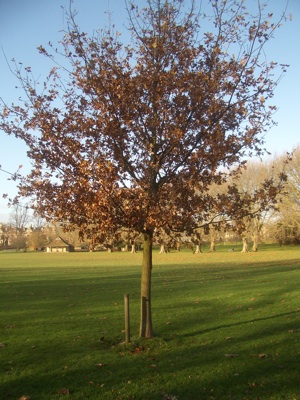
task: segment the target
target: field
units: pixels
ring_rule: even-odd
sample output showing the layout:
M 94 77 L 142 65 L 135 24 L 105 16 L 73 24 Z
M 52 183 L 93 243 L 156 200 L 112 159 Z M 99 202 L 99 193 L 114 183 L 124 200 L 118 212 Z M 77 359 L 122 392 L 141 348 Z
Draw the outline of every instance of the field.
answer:
M 99 400 L 227 400 L 231 399 L 242 400 L 300 400 L 299 347 L 300 325 L 300 247 L 265 248 L 257 253 L 228 252 L 224 247 L 213 253 L 193 254 L 189 252 L 154 254 L 152 306 L 155 338 L 150 340 L 138 340 L 140 267 L 142 254 L 119 253 L 0 253 L 0 400 L 17 399 L 29 395 L 31 400 L 86 399 Z M 124 293 L 130 294 L 131 344 L 124 344 Z

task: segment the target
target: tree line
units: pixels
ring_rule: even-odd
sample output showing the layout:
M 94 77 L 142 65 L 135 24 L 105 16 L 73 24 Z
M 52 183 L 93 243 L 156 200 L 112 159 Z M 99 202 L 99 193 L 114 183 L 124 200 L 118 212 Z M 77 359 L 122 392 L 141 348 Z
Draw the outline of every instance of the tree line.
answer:
M 153 243 L 158 247 L 161 254 L 173 250 L 180 251 L 181 248 L 188 248 L 195 253 L 201 253 L 204 243 L 210 252 L 214 252 L 218 244 L 223 243 L 235 245 L 235 251 L 242 244 L 242 251 L 258 251 L 260 243 L 277 243 L 281 245 L 300 244 L 300 147 L 289 154 L 281 155 L 263 162 L 259 160 L 248 162 L 236 183 L 245 195 L 252 195 L 265 180 L 280 172 L 286 174 L 286 182 L 277 196 L 274 207 L 263 209 L 258 212 L 254 210 L 254 214 L 245 216 L 243 220 L 233 219 L 229 220 L 226 216 L 218 217 L 215 224 L 198 228 L 191 232 L 183 231 L 173 232 L 166 229 L 158 229 L 154 231 Z M 1 236 L 0 249 L 42 249 L 57 236 L 62 236 L 72 245 L 76 248 L 88 251 L 106 250 L 110 251 L 119 250 L 135 252 L 141 249 L 143 240 L 139 232 L 124 227 L 114 232 L 110 231 L 96 234 L 92 237 L 83 237 L 77 229 L 65 231 L 60 223 L 47 222 L 39 216 L 31 217 L 29 205 L 14 204 L 8 223 L 1 223 Z

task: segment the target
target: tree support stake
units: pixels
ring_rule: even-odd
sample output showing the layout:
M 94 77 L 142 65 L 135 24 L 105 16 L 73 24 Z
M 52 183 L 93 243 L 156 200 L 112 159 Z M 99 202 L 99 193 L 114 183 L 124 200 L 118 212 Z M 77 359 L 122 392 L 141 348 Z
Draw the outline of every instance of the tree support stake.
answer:
M 126 344 L 130 343 L 130 326 L 129 309 L 129 294 L 125 294 L 124 297 L 124 302 L 125 320 L 125 340 Z

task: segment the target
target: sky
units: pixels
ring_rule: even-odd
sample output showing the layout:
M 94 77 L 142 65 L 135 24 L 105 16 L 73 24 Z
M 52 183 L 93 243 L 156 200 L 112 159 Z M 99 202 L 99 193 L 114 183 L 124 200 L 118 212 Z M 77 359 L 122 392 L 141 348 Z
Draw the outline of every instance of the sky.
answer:
M 62 32 L 66 27 L 66 21 L 64 9 L 69 7 L 69 0 L 0 0 L 0 96 L 9 104 L 16 101 L 21 94 L 15 88 L 17 83 L 6 62 L 14 59 L 18 62 L 22 62 L 24 66 L 31 66 L 36 77 L 43 76 L 50 70 L 50 66 L 44 58 L 36 50 L 39 45 L 47 46 L 48 42 L 56 43 L 62 38 Z M 292 20 L 287 22 L 276 32 L 275 39 L 268 43 L 267 52 L 268 60 L 273 60 L 290 66 L 287 72 L 276 89 L 273 102 L 279 109 L 274 118 L 278 124 L 268 132 L 266 139 L 266 148 L 274 155 L 280 155 L 297 147 L 300 143 L 300 53 L 299 49 L 300 37 L 300 0 L 289 0 L 287 13 L 292 15 Z M 90 33 L 107 25 L 107 12 L 109 12 L 117 30 L 121 31 L 127 23 L 127 17 L 124 0 L 73 0 L 73 6 L 77 11 L 76 20 L 81 30 Z M 0 130 L 0 165 L 3 170 L 13 173 L 17 170 L 19 165 L 23 165 L 22 172 L 29 171 L 30 163 L 26 155 L 26 147 L 22 142 L 6 134 Z M 7 205 L 7 201 L 1 197 L 4 192 L 13 197 L 17 193 L 16 182 L 8 180 L 10 176 L 4 172 L 0 171 L 0 223 L 8 222 L 11 209 Z M 285 7 L 286 0 L 269 0 L 269 8 L 277 17 Z M 137 5 L 144 0 L 136 0 Z

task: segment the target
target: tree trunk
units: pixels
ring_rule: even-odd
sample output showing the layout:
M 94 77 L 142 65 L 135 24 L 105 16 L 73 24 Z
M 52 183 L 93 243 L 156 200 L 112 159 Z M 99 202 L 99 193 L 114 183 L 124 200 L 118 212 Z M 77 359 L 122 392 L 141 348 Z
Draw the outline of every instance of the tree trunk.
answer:
M 127 242 L 124 247 L 124 250 L 122 251 L 127 252 L 129 251 L 129 246 Z
M 215 252 L 216 250 L 216 246 L 214 238 L 212 240 L 211 238 L 210 247 L 210 252 Z
M 257 234 L 256 233 L 253 237 L 253 242 L 252 251 L 257 252 L 258 250 L 258 248 L 259 238 Z
M 136 253 L 137 251 L 136 250 L 136 246 L 134 241 L 131 245 L 131 253 Z
M 243 246 L 242 252 L 247 252 L 249 251 L 248 246 L 247 238 L 245 237 L 242 238 Z
M 143 251 L 142 276 L 141 277 L 141 305 L 140 328 L 140 337 L 149 338 L 154 336 L 152 325 L 151 304 L 151 284 L 152 262 L 152 247 L 153 231 L 149 231 L 145 233 L 144 232 Z
M 160 246 L 160 250 L 159 253 L 162 254 L 168 253 L 168 249 L 166 245 L 165 244 L 161 244 Z
M 198 244 L 196 244 L 195 252 L 193 253 L 197 254 L 202 253 L 201 245 L 200 241 Z

